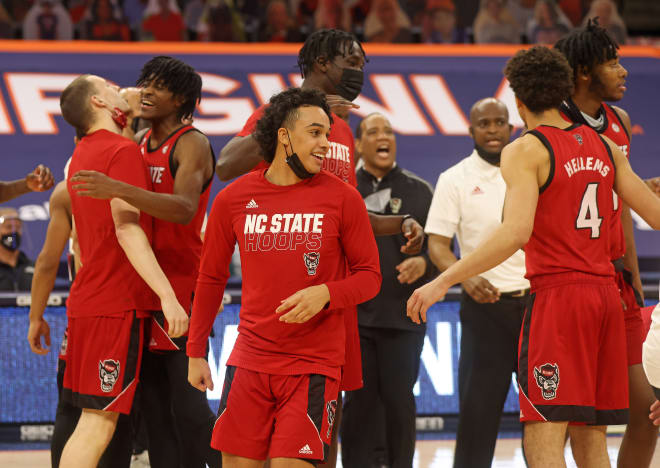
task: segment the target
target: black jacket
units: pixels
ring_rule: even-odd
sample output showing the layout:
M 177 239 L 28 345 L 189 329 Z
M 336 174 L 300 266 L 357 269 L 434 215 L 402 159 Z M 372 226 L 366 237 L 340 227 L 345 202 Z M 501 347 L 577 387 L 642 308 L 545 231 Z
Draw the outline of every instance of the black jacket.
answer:
M 0 262 L 0 291 L 10 292 L 19 291 L 30 291 L 34 269 L 34 263 L 21 251 L 19 254 L 16 267 Z
M 409 256 L 399 251 L 406 242 L 404 235 L 376 236 L 379 253 L 382 278 L 381 290 L 377 296 L 368 302 L 358 305 L 358 322 L 360 326 L 409 330 L 424 332 L 426 326 L 414 324 L 406 315 L 406 302 L 414 290 L 435 277 L 437 270 L 428 257 L 426 240 L 420 254 L 428 264 L 425 275 L 413 284 L 402 284 L 397 280 L 398 272 L 395 267 Z M 358 189 L 367 204 L 367 209 L 373 213 L 389 215 L 401 215 L 410 214 L 424 227 L 433 196 L 433 189 L 430 184 L 412 173 L 396 166 L 379 181 L 362 167 L 357 173 Z

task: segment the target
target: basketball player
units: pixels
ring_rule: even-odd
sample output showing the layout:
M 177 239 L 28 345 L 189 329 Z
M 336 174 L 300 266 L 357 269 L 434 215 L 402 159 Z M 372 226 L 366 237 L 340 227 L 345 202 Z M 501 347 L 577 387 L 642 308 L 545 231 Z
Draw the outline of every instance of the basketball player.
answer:
M 362 47 L 353 34 L 337 29 L 322 29 L 310 35 L 299 52 L 298 65 L 303 78 L 302 89 L 314 89 L 324 93 L 333 113 L 333 122 L 329 138 L 330 148 L 328 155 L 323 160 L 323 168 L 353 186 L 357 186 L 355 171 L 356 158 L 352 131 L 347 122 L 349 109 L 357 106 L 351 102 L 359 95 L 362 88 L 364 67 L 366 58 Z M 221 180 L 226 181 L 252 170 L 266 168 L 268 165 L 253 134 L 257 122 L 264 113 L 265 106 L 261 106 L 250 117 L 241 131 L 221 150 L 216 167 L 216 172 Z M 370 221 L 375 235 L 394 235 L 403 233 L 409 240 L 401 249 L 405 254 L 417 254 L 421 249 L 424 238 L 423 229 L 416 220 L 409 216 L 395 215 L 380 215 L 369 213 Z M 340 390 L 356 390 L 362 387 L 362 374 L 356 311 L 345 315 L 347 331 L 347 357 Z M 333 435 L 333 451 L 324 467 L 333 468 L 336 463 L 337 441 L 337 423 Z M 337 422 L 341 419 L 342 403 L 341 396 L 338 401 Z
M 21 195 L 34 191 L 42 192 L 51 189 L 54 183 L 54 179 L 50 169 L 40 164 L 23 179 L 19 179 L 14 181 L 0 181 L 0 203 L 9 201 Z
M 652 459 L 658 436 L 658 430 L 648 418 L 649 407 L 655 399 L 642 367 L 642 344 L 645 336 L 640 310 L 644 305 L 630 209 L 619 201 L 614 193 L 615 199 L 611 238 L 612 260 L 615 270 L 615 279 L 624 307 L 630 398 L 630 418 L 618 455 L 618 468 L 635 468 L 648 467 Z M 620 107 L 608 105 L 605 101 L 616 102 L 624 97 L 627 71 L 620 63 L 617 51 L 618 45 L 605 29 L 599 26 L 596 20 L 589 20 L 587 26 L 568 35 L 558 41 L 555 47 L 565 55 L 573 70 L 574 90 L 572 96 L 563 103 L 560 109 L 568 121 L 586 125 L 610 139 L 629 157 L 631 124 L 628 114 Z
M 182 124 L 182 120 L 191 118 L 195 108 L 201 97 L 201 78 L 193 68 L 174 58 L 159 56 L 145 63 L 138 81 L 141 92 L 140 118 L 152 126 L 141 139 L 140 150 L 151 174 L 154 192 L 110 179 L 102 173 L 86 171 L 77 173 L 72 180 L 79 194 L 96 198 L 119 198 L 154 217 L 154 253 L 176 293 L 178 301 L 190 310 L 202 246 L 200 233 L 208 202 L 215 161 L 208 139 L 193 126 Z M 215 419 L 205 395 L 192 388 L 187 381 L 187 358 L 185 354 L 185 336 L 173 341 L 168 338 L 162 312 L 156 312 L 152 321 L 149 352 L 144 355 L 141 379 L 142 393 L 141 406 L 149 437 L 149 456 L 152 467 L 215 467 L 220 465 L 220 454 L 210 448 L 211 432 Z M 168 418 L 172 411 L 175 421 L 173 426 Z M 181 446 L 168 441 L 181 439 Z
M 100 201 L 74 196 L 69 179 L 68 186 L 83 265 L 71 290 L 68 302 L 69 331 L 66 368 L 63 385 L 63 399 L 83 409 L 75 431 L 63 450 L 60 467 L 95 467 L 114 432 L 118 415 L 130 412 L 140 366 L 143 328 L 142 318 L 160 305 L 169 324 L 169 335 L 176 337 L 186 333 L 188 318 L 156 260 L 150 245 L 152 219 L 122 200 Z M 98 170 L 132 184 L 148 187 L 146 168 L 140 159 L 137 145 L 122 137 L 121 132 L 126 125 L 128 105 L 119 95 L 117 88 L 98 76 L 84 75 L 70 83 L 59 98 L 62 115 L 84 137 L 75 149 L 70 166 L 71 173 L 84 169 Z
M 613 211 L 612 189 L 655 229 L 660 228 L 660 201 L 632 171 L 626 157 L 613 142 L 584 125 L 567 123 L 559 113 L 559 107 L 572 93 L 572 71 L 564 56 L 557 51 L 537 46 L 525 51 L 519 51 L 507 64 L 505 74 L 515 94 L 519 113 L 530 131 L 503 149 L 501 168 L 507 186 L 502 225 L 470 254 L 449 268 L 435 280 L 415 291 L 408 303 L 408 315 L 415 321 L 424 320 L 428 307 L 444 296 L 449 286 L 492 268 L 525 246 L 527 276 L 530 280 L 532 292 L 524 318 L 519 349 L 519 376 L 521 420 L 525 422 L 524 447 L 530 467 L 563 467 L 565 434 L 568 426 L 574 456 L 578 466 L 609 466 L 606 441 L 606 425 L 627 423 L 628 416 L 627 361 L 621 350 L 625 344 L 624 321 L 617 289 L 613 281 L 614 269 L 611 263 L 609 241 Z
M 330 110 L 321 91 L 293 88 L 272 97 L 254 134 L 270 167 L 247 174 L 224 189 L 215 199 L 209 219 L 191 319 L 192 325 L 188 346 L 190 383 L 201 391 L 214 387 L 206 359 L 206 345 L 228 276 L 228 267 L 236 241 L 240 249 L 243 284 L 243 295 L 238 337 L 229 361 L 217 420 L 211 444 L 223 453 L 223 466 L 260 468 L 268 457 L 273 468 L 293 468 L 321 462 L 328 454 L 345 350 L 344 313 L 355 313 L 355 305 L 376 296 L 380 286 L 378 253 L 364 204 L 356 190 L 322 169 L 322 162 L 329 149 Z

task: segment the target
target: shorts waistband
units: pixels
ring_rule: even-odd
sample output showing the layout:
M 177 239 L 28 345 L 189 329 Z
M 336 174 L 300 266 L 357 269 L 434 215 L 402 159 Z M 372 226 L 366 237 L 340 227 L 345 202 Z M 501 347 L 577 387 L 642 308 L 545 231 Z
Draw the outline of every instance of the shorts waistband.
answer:
M 568 283 L 608 284 L 613 282 L 613 276 L 602 276 L 579 272 L 566 272 L 564 273 L 559 273 L 546 275 L 542 275 L 535 277 L 529 279 L 532 293 L 536 290 Z

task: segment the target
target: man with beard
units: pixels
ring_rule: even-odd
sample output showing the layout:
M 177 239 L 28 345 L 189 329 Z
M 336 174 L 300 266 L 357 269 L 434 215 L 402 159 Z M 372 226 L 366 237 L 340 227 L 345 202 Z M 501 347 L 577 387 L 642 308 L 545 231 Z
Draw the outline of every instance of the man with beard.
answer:
M 151 123 L 151 128 L 141 137 L 140 152 L 149 169 L 153 185 L 153 192 L 111 179 L 97 172 L 81 171 L 72 178 L 77 194 L 102 199 L 118 197 L 154 217 L 154 253 L 186 311 L 190 310 L 202 246 L 200 234 L 209 198 L 215 159 L 207 137 L 193 126 L 181 123 L 190 119 L 201 96 L 201 78 L 192 67 L 174 58 L 159 55 L 145 64 L 138 81 L 141 92 L 140 118 Z M 186 336 L 173 340 L 167 336 L 167 326 L 161 311 L 156 311 L 151 322 L 149 350 L 144 356 L 141 378 L 141 409 L 148 432 L 150 464 L 154 468 L 183 466 L 191 468 L 220 465 L 220 454 L 210 448 L 211 432 L 215 419 L 204 393 L 198 392 L 187 383 L 188 363 L 185 353 Z M 170 442 L 179 439 L 180 445 Z
M 518 340 L 530 284 L 525 278 L 525 258 L 522 250 L 518 250 L 513 256 L 494 268 L 464 281 L 460 313 L 462 335 L 458 374 L 459 390 L 459 417 L 453 466 L 459 468 L 491 466 L 503 407 L 512 379 L 512 373 L 517 371 Z M 439 177 L 425 229 L 429 236 L 429 256 L 441 272 L 458 261 L 452 250 L 452 240 L 456 235 L 462 258 L 467 255 L 501 223 L 506 186 L 500 171 L 500 153 L 510 139 L 512 129 L 507 108 L 502 102 L 494 98 L 486 98 L 474 103 L 470 113 L 470 134 L 474 141 L 475 148 L 472 154 L 444 172 Z M 488 392 L 484 395 L 484 382 L 488 382 Z
M 612 262 L 616 271 L 615 280 L 621 295 L 626 325 L 626 339 L 630 396 L 630 417 L 618 456 L 618 467 L 648 467 L 652 459 L 659 431 L 648 418 L 649 408 L 655 398 L 642 366 L 642 345 L 645 335 L 640 310 L 644 305 L 630 209 L 614 195 L 614 211 L 611 227 Z M 621 108 L 609 105 L 605 101 L 616 102 L 624 97 L 627 71 L 619 62 L 618 45 L 598 23 L 590 20 L 585 28 L 574 32 L 557 42 L 555 47 L 566 56 L 574 72 L 574 93 L 562 104 L 561 111 L 568 121 L 588 125 L 599 133 L 611 139 L 628 158 L 630 153 L 631 122 L 627 113 Z
M 335 29 L 322 29 L 311 34 L 299 52 L 298 63 L 303 79 L 301 89 L 314 89 L 323 92 L 333 113 L 333 122 L 329 136 L 330 148 L 323 160 L 323 168 L 351 185 L 356 186 L 355 166 L 356 162 L 353 135 L 347 122 L 349 110 L 357 106 L 351 102 L 360 94 L 363 82 L 363 70 L 366 58 L 362 47 L 353 34 Z M 221 150 L 215 172 L 221 180 L 226 181 L 250 171 L 269 167 L 253 134 L 266 106 L 261 106 L 250 117 L 241 131 Z M 414 254 L 420 251 L 424 237 L 423 229 L 413 217 L 398 215 L 377 215 L 370 212 L 369 217 L 375 236 L 404 234 L 409 241 L 401 248 L 404 253 Z M 357 324 L 357 312 L 345 314 L 347 337 L 346 365 L 343 371 L 341 390 L 355 390 L 362 386 L 361 360 Z M 337 441 L 336 434 L 338 423 L 333 428 L 333 453 L 325 464 L 331 467 L 335 466 Z M 341 416 L 341 396 L 337 408 L 337 423 Z

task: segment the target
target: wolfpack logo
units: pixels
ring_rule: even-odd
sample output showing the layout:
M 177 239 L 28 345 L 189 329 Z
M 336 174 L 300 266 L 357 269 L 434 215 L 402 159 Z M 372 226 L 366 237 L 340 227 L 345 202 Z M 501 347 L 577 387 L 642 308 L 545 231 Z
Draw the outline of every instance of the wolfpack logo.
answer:
M 402 199 L 400 198 L 391 198 L 389 202 L 390 208 L 393 214 L 398 214 L 401 208 L 402 204 Z
M 573 134 L 574 137 L 580 146 L 581 144 L 582 146 L 583 140 L 580 134 Z
M 307 269 L 307 273 L 311 276 L 316 275 L 316 271 L 318 267 L 320 256 L 320 252 L 308 252 L 303 254 L 304 262 Z
M 99 375 L 101 382 L 101 388 L 103 392 L 111 392 L 118 379 L 120 370 L 120 362 L 110 359 L 99 362 Z
M 149 168 L 153 184 L 154 183 L 158 183 L 158 184 L 162 182 L 162 176 L 164 172 L 165 168 L 164 167 L 150 166 L 149 167 Z
M 611 126 L 613 131 L 618 133 L 619 131 L 620 133 L 620 128 L 616 123 L 612 123 L 612 125 Z
M 326 407 L 328 427 L 327 436 L 329 439 L 331 436 L 332 428 L 334 423 L 336 411 L 337 404 L 337 400 L 332 400 L 327 402 Z
M 169 145 L 165 145 L 162 150 L 162 153 L 165 154 L 166 154 L 167 151 L 169 147 Z
M 535 367 L 534 372 L 535 379 L 537 384 L 542 390 L 542 395 L 545 400 L 550 400 L 556 398 L 556 393 L 558 389 L 559 379 L 559 369 L 557 364 L 546 363 L 539 369 Z

